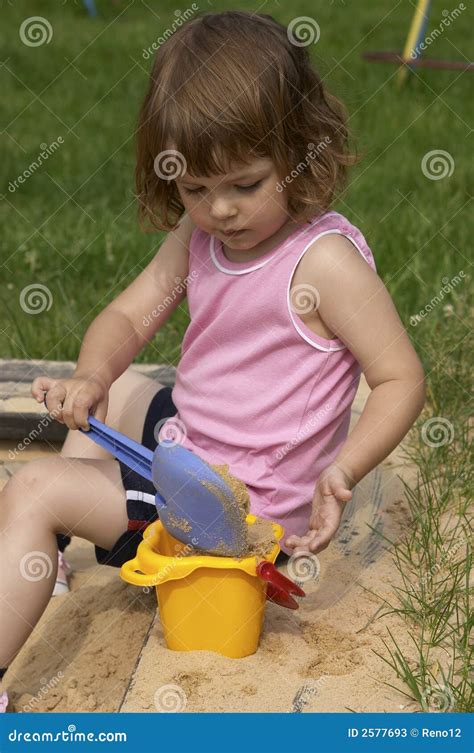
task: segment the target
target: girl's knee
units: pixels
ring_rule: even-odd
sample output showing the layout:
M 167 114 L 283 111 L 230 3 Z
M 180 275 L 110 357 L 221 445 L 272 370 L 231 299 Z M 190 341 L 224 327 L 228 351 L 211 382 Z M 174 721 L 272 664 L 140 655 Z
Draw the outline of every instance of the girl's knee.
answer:
M 36 528 L 56 534 L 61 533 L 78 535 L 108 549 L 128 526 L 125 491 L 123 486 L 119 464 L 116 460 L 97 460 L 72 458 L 56 455 L 50 458 L 34 460 L 19 469 L 6 486 L 4 492 L 4 514 L 1 513 L 4 527 L 14 524 L 26 524 L 32 529 Z
M 0 494 L 0 515 L 7 524 L 14 519 L 20 521 L 25 515 L 31 520 L 45 519 L 51 516 L 51 508 L 53 504 L 53 495 L 50 490 L 52 482 L 66 471 L 66 464 L 61 462 L 61 457 L 35 459 L 21 466 L 8 481 Z

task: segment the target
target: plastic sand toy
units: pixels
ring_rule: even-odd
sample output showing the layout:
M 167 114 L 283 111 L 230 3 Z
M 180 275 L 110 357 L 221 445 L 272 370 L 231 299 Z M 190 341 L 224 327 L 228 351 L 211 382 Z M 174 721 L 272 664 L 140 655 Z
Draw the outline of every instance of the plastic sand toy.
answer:
M 143 477 L 153 482 L 156 490 L 155 502 L 160 520 L 168 532 L 181 542 L 210 553 L 239 556 L 244 551 L 247 544 L 245 519 L 235 501 L 233 492 L 223 478 L 209 465 L 194 453 L 171 441 L 165 440 L 159 443 L 153 452 L 89 415 L 88 422 L 91 428 L 87 431 L 81 428 L 82 432 Z
M 304 591 L 278 571 L 273 564 L 280 550 L 278 542 L 283 535 L 283 527 L 273 522 L 273 541 L 269 541 L 263 558 L 250 554 L 240 559 L 220 556 L 198 555 L 171 536 L 158 520 L 146 529 L 135 558 L 121 566 L 120 575 L 125 581 L 141 587 L 155 587 L 159 608 L 159 614 L 167 647 L 175 651 L 210 650 L 232 658 L 240 658 L 254 653 L 258 648 L 264 617 L 266 599 L 295 610 L 299 604 L 291 595 L 305 596 Z M 246 523 L 250 530 L 262 520 L 248 514 Z
M 89 415 L 88 420 L 90 430 L 78 429 L 84 434 L 108 451 L 130 468 L 154 484 L 156 491 L 155 502 L 160 520 L 170 534 L 180 541 L 207 552 L 223 555 L 241 555 L 247 546 L 245 516 L 237 504 L 232 490 L 221 475 L 194 453 L 168 440 L 159 443 L 154 452 Z M 47 409 L 46 392 L 44 402 Z

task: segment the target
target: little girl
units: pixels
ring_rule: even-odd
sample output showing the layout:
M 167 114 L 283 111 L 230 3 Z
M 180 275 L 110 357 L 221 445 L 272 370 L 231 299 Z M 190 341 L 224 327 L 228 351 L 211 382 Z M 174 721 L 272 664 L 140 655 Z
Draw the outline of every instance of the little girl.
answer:
M 48 410 L 71 429 L 61 455 L 30 462 L 10 479 L 1 494 L 2 567 L 0 664 L 2 676 L 33 629 L 50 598 L 56 574 L 56 534 L 77 535 L 95 543 L 98 562 L 118 567 L 134 555 L 144 528 L 155 518 L 154 487 L 77 431 L 92 414 L 153 450 L 161 438 L 170 436 L 211 464 L 227 464 L 232 474 L 247 483 L 253 514 L 280 522 L 287 532 L 281 546 L 286 555 L 321 552 L 335 535 L 353 486 L 396 447 L 421 411 L 425 396 L 423 370 L 387 291 L 376 272 L 374 258 L 361 232 L 331 206 L 344 184 L 347 166 L 352 162 L 343 106 L 326 91 L 301 41 L 268 15 L 232 11 L 199 15 L 178 30 L 158 50 L 138 122 L 137 183 L 141 219 L 169 232 L 152 262 L 92 323 L 85 337 L 72 379 L 35 378 L 32 395 L 42 403 L 46 392 Z M 127 368 L 186 296 L 190 315 L 173 390 Z M 372 391 L 359 421 L 348 437 L 350 411 L 362 371 Z M 29 572 L 33 555 L 44 564 L 43 578 Z

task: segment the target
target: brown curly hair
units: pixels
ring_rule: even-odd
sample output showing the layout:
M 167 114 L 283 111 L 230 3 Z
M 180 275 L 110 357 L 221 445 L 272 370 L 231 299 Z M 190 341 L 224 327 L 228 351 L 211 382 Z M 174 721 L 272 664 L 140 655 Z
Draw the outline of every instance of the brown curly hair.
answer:
M 227 173 L 232 162 L 248 164 L 252 156 L 272 159 L 287 194 L 288 211 L 293 220 L 304 222 L 330 207 L 336 195 L 346 184 L 347 167 L 358 159 L 349 148 L 345 108 L 338 99 L 326 91 L 320 77 L 311 63 L 307 47 L 293 42 L 287 29 L 269 15 L 237 11 L 199 15 L 175 31 L 156 52 L 147 92 L 138 117 L 136 180 L 140 224 L 147 230 L 147 219 L 153 228 L 170 231 L 175 228 L 185 210 L 174 181 L 156 169 L 156 160 L 161 158 L 166 165 L 166 151 L 171 148 L 177 151 L 185 170 L 191 175 L 206 176 Z M 308 153 L 316 148 L 317 158 L 308 158 Z M 296 171 L 296 179 L 288 179 Z

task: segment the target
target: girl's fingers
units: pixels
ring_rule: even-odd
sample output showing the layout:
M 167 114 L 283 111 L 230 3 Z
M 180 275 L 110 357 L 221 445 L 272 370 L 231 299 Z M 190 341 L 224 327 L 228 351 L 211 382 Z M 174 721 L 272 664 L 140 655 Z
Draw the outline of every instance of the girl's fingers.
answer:
M 103 400 L 95 407 L 95 412 L 91 413 L 96 419 L 102 422 L 106 421 L 108 406 L 108 402 Z M 88 424 L 88 428 L 90 428 L 89 426 Z
M 349 501 L 352 497 L 352 492 L 345 486 L 339 481 L 333 481 L 331 485 L 330 493 L 337 499 L 341 501 Z
M 44 392 L 47 392 L 52 386 L 54 382 L 51 378 L 44 376 L 35 378 L 32 384 L 31 391 L 32 396 L 39 402 L 43 402 Z
M 319 527 L 315 530 L 310 528 L 306 534 L 300 537 L 293 535 L 289 537 L 285 542 L 286 545 L 292 548 L 296 547 L 297 549 L 302 548 L 307 551 L 310 545 L 315 538 L 315 537 L 319 535 L 321 529 Z
M 78 416 L 76 410 L 77 419 L 76 419 L 79 427 L 85 430 L 89 430 L 90 428 L 88 421 L 91 406 L 89 402 L 83 405 L 79 405 L 78 410 Z
M 75 430 L 81 428 L 89 430 L 88 418 L 91 410 L 95 403 L 96 399 L 90 389 L 79 388 L 81 389 L 69 390 L 63 408 L 63 417 L 68 428 Z
M 306 546 L 300 546 L 295 548 L 293 554 L 296 555 L 306 555 L 311 554 L 311 553 L 307 544 Z
M 62 419 L 62 410 L 64 401 L 67 393 L 65 388 L 58 385 L 51 387 L 47 393 L 45 402 L 48 411 L 55 419 L 62 423 L 65 423 Z
M 321 531 L 313 531 L 312 534 L 298 538 L 298 542 L 290 544 L 288 539 L 285 543 L 287 547 L 293 549 L 293 555 L 302 554 L 315 554 L 328 546 L 330 537 L 326 535 L 322 535 Z
M 335 520 L 332 516 L 328 518 L 320 514 L 318 514 L 310 520 L 310 528 L 312 529 L 310 533 L 310 547 L 325 548 L 329 543 L 338 529 L 339 523 L 339 519 Z
M 319 552 L 327 547 L 332 537 L 332 533 L 325 528 L 313 532 L 314 534 L 311 538 L 308 544 L 308 548 L 311 553 L 315 554 Z
M 76 401 L 74 407 L 73 418 L 75 425 L 69 428 L 82 428 L 87 430 L 91 429 L 88 423 L 89 412 L 93 402 L 92 397 L 84 402 L 84 398 L 80 399 L 76 397 Z
M 300 547 L 305 545 L 305 541 L 309 539 L 309 534 L 304 535 L 306 536 L 300 537 L 293 535 L 289 537 L 285 540 L 285 545 L 290 548 Z
M 62 415 L 63 420 L 69 429 L 76 430 L 78 427 L 78 420 L 79 420 L 77 407 L 74 407 L 75 395 L 69 392 L 66 399 L 63 404 Z
M 352 497 L 352 492 L 341 486 L 342 487 L 338 487 L 334 494 L 337 499 L 344 502 L 349 501 Z
M 332 495 L 333 493 L 332 487 L 330 481 L 326 478 L 321 485 L 321 492 L 324 497 Z

